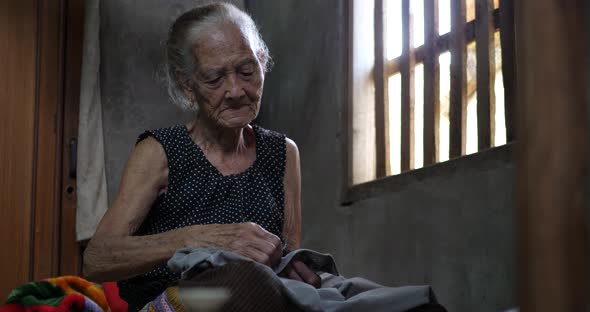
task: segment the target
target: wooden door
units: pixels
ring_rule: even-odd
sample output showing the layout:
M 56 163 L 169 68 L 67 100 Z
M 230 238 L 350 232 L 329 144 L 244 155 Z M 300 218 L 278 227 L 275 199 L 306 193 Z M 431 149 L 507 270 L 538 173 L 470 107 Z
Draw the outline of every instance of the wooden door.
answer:
M 35 176 L 33 163 L 35 151 L 37 68 L 37 2 L 33 0 L 23 0 L 21 1 L 0 1 L 0 65 L 2 72 L 0 78 L 0 147 L 0 219 L 4 225 L 0 227 L 0 244 L 3 250 L 0 260 L 0 274 L 3 278 L 0 284 L 0 297 L 4 298 L 11 287 L 28 280 L 33 276 L 30 268 L 33 245 L 33 197 Z
M 590 306 L 590 289 L 588 285 L 590 253 L 586 220 L 588 193 L 589 156 L 588 133 L 587 63 L 586 0 L 538 0 L 534 1 L 515 1 L 516 12 L 517 94 L 518 189 L 519 297 L 520 311 L 587 311 Z
M 67 138 L 76 138 L 83 11 L 83 0 L 44 1 L 40 0 L 0 1 L 0 67 L 2 71 L 0 78 L 0 189 L 0 244 L 3 256 L 0 260 L 0 301 L 4 299 L 12 288 L 26 282 L 64 274 L 80 274 L 80 253 L 78 245 L 75 241 L 75 187 L 75 179 L 62 174 L 68 170 L 69 160 Z

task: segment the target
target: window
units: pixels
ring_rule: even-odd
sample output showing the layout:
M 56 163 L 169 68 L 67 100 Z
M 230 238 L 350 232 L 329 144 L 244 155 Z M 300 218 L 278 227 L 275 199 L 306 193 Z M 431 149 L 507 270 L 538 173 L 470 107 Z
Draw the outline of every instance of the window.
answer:
M 501 145 L 507 142 L 504 86 L 500 29 L 500 0 L 353 0 L 350 8 L 351 26 L 350 84 L 351 88 L 351 145 L 352 169 L 351 184 L 361 183 L 419 168 Z

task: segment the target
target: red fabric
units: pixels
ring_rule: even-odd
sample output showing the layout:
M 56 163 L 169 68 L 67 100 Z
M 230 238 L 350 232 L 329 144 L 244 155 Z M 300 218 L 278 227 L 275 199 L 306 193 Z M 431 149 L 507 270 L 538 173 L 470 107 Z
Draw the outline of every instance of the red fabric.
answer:
M 72 293 L 65 296 L 60 305 L 56 307 L 47 305 L 38 305 L 26 307 L 19 304 L 12 304 L 0 305 L 0 312 L 56 312 L 79 311 L 83 311 L 85 306 L 85 301 L 82 295 L 76 293 Z M 116 282 L 104 282 L 102 285 L 107 302 L 111 312 L 127 312 L 128 308 L 128 304 L 119 295 L 119 290 Z
M 128 303 L 122 299 L 119 295 L 119 290 L 116 282 L 104 282 L 102 284 L 106 298 L 112 312 L 124 312 L 128 311 Z
M 80 311 L 84 311 L 85 305 L 85 300 L 83 295 L 77 294 L 71 294 L 64 297 L 59 306 L 43 305 L 39 305 L 29 306 L 25 307 L 19 304 L 11 304 L 0 306 L 0 312 L 59 312 Z
M 95 284 L 80 277 L 74 276 L 59 276 L 61 277 L 51 278 L 45 280 L 61 288 L 66 295 L 73 294 L 80 294 L 88 298 L 95 303 L 104 311 L 108 311 L 109 308 L 107 300 L 104 292 L 100 285 Z
M 0 312 L 24 312 L 24 308 L 22 305 L 16 304 L 8 304 L 0 306 Z

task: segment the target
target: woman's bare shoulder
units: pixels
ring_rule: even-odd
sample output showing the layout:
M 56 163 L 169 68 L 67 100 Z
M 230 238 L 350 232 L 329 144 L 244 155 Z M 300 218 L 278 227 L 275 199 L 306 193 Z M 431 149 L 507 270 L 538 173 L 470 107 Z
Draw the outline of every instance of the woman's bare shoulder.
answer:
M 168 172 L 168 160 L 164 148 L 156 138 L 149 136 L 137 143 L 131 154 L 126 167 L 126 171 L 130 171 L 134 173 L 143 174 L 141 175 L 148 173 L 158 178 L 157 180 L 161 183 L 166 184 L 163 181 L 167 180 Z
M 299 152 L 298 147 L 295 142 L 291 139 L 287 137 L 285 137 L 286 145 L 286 150 L 287 158 L 299 158 Z
M 287 184 L 291 184 L 291 180 L 295 181 L 299 181 L 300 177 L 300 159 L 298 147 L 294 141 L 286 137 L 286 160 L 285 179 L 287 182 Z M 294 183 L 299 185 L 299 182 Z

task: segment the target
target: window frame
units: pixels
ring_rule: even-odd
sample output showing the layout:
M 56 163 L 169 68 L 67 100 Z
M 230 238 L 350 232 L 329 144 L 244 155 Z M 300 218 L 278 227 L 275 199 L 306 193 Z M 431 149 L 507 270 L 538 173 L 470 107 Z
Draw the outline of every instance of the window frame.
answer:
M 424 44 L 418 47 L 411 48 L 411 32 L 404 31 L 404 43 L 401 55 L 388 62 L 384 56 L 385 52 L 382 38 L 384 29 L 383 16 L 383 0 L 350 0 L 346 9 L 347 55 L 346 60 L 348 88 L 345 95 L 348 100 L 344 114 L 344 125 L 345 135 L 344 146 L 346 175 L 343 191 L 342 204 L 348 204 L 371 196 L 376 192 L 368 191 L 368 186 L 390 191 L 392 186 L 402 184 L 412 176 L 426 176 L 428 171 L 437 172 L 442 167 L 449 167 L 457 159 L 476 159 L 490 154 L 476 155 L 487 149 L 503 151 L 512 149 L 510 142 L 514 139 L 512 120 L 512 108 L 515 76 L 514 55 L 514 0 L 501 0 L 499 8 L 495 9 L 493 0 L 476 0 L 476 15 L 474 20 L 465 23 L 465 0 L 451 0 L 451 31 L 438 35 L 438 0 L 424 0 Z M 453 96 L 453 86 L 466 84 L 466 51 L 469 43 L 477 41 L 477 57 L 484 55 L 489 61 L 482 66 L 478 60 L 477 75 L 489 75 L 493 65 L 494 49 L 493 41 L 496 30 L 501 32 L 507 137 L 507 145 L 493 148 L 493 116 L 490 112 L 490 104 L 494 101 L 492 92 L 478 92 L 487 85 L 493 91 L 493 81 L 477 78 L 478 102 L 478 153 L 465 156 L 465 132 L 466 94 L 464 86 Z M 462 67 L 451 69 L 451 74 L 461 72 L 462 77 L 451 83 L 451 103 L 455 101 L 450 133 L 450 161 L 436 162 L 438 150 L 437 143 L 439 99 L 439 79 L 438 56 L 444 52 L 462 50 L 458 58 Z M 402 91 L 407 90 L 402 96 L 402 118 L 407 122 L 402 127 L 402 173 L 391 176 L 389 170 L 387 108 L 387 77 L 402 71 Z M 412 69 L 419 63 L 424 64 L 424 119 L 424 168 L 412 169 L 411 154 L 413 141 L 411 96 L 413 84 Z M 367 77 L 366 68 L 360 72 L 355 60 L 359 60 L 359 34 L 357 30 L 359 15 L 355 10 L 362 9 L 367 18 L 367 9 L 361 6 L 360 2 L 366 6 L 373 6 L 373 46 L 364 45 L 365 50 L 374 49 L 373 60 L 375 67 L 371 68 L 372 77 Z M 410 29 L 410 0 L 402 0 L 402 28 Z M 375 90 L 372 98 L 355 89 L 367 85 Z M 359 107 L 363 107 L 360 112 L 365 123 L 372 118 L 376 127 L 364 127 L 359 119 Z M 374 170 L 365 174 L 359 182 L 358 171 Z M 488 20 L 480 18 L 487 9 Z M 373 167 L 365 160 L 375 158 Z M 363 80 L 373 80 L 366 84 L 359 83 Z M 434 104 L 427 108 L 427 101 Z M 487 65 L 488 72 L 483 71 Z M 356 147 L 359 142 L 364 144 Z

